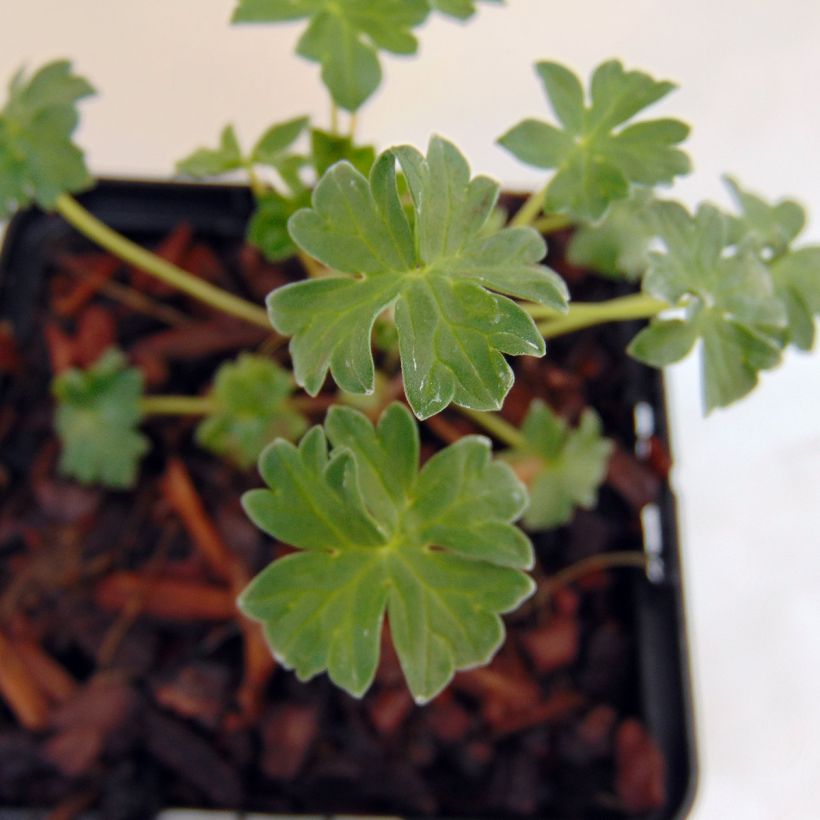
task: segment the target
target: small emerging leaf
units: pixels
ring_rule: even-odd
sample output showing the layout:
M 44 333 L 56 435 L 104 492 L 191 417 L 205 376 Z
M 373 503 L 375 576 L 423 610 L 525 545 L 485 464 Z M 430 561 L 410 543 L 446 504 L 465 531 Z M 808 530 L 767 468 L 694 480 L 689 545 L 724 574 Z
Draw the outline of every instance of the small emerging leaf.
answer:
M 363 146 L 355 145 L 351 137 L 338 135 L 318 129 L 312 129 L 311 134 L 312 160 L 316 174 L 319 178 L 333 165 L 339 161 L 346 160 L 363 175 L 368 175 L 375 161 L 376 153 L 373 146 Z
M 531 579 L 522 571 L 533 566 L 531 542 L 512 524 L 526 505 L 526 492 L 507 465 L 491 460 L 488 440 L 469 436 L 433 456 L 419 472 L 419 437 L 415 421 L 403 405 L 393 404 L 384 412 L 376 428 L 357 410 L 335 406 L 329 411 L 325 431 L 314 427 L 297 447 L 280 440 L 263 452 L 259 471 L 269 488 L 250 491 L 242 498 L 247 513 L 260 528 L 299 551 L 273 562 L 244 592 L 238 605 L 246 614 L 260 621 L 275 656 L 305 681 L 326 670 L 334 683 L 358 698 L 367 691 L 376 673 L 384 614 L 408 685 L 417 703 L 427 702 L 446 686 L 456 670 L 487 663 L 503 641 L 504 629 L 499 615 L 515 608 L 534 591 Z
M 634 186 L 651 186 L 671 183 L 675 177 L 690 172 L 689 158 L 676 147 L 688 136 L 689 127 L 676 119 L 662 119 L 629 123 L 637 114 L 669 93 L 675 87 L 671 83 L 657 81 L 640 71 L 625 71 L 619 61 L 602 63 L 593 73 L 589 93 L 590 103 L 586 104 L 582 85 L 576 76 L 563 66 L 552 62 L 537 63 L 536 68 L 561 128 L 535 119 L 525 119 L 498 139 L 500 144 L 525 163 L 556 171 L 547 189 L 544 208 L 547 212 L 564 213 L 579 221 L 595 221 L 602 217 L 613 202 L 628 197 Z
M 505 457 L 524 478 L 529 488 L 530 502 L 524 514 L 524 524 L 528 529 L 537 531 L 550 529 L 567 523 L 571 518 L 575 507 L 592 508 L 597 501 L 597 491 L 605 476 L 613 442 L 601 436 L 601 422 L 596 413 L 589 408 L 584 412 L 577 428 L 571 429 L 565 421 L 539 399 L 532 403 L 521 428 L 525 443 L 523 447 L 508 451 Z
M 95 93 L 93 87 L 84 79 L 72 73 L 70 62 L 62 60 L 48 64 L 28 78 L 21 69 L 10 82 L 8 99 L 0 114 L 0 219 L 10 216 L 18 209 L 34 203 L 51 210 L 62 193 L 84 191 L 93 181 L 86 168 L 82 152 L 72 141 L 71 137 L 78 123 L 77 102 Z
M 54 424 L 63 447 L 58 468 L 61 472 L 84 483 L 98 482 L 110 487 L 123 488 L 132 486 L 136 478 L 139 461 L 148 448 L 148 439 L 136 429 L 142 418 L 140 406 L 143 384 L 141 373 L 137 368 L 127 367 L 125 356 L 118 350 L 110 349 L 88 370 L 71 369 L 57 376 L 52 383 L 52 391 L 58 402 Z
M 307 421 L 299 412 L 291 407 L 288 400 L 293 391 L 291 376 L 275 362 L 263 356 L 244 353 L 236 361 L 223 364 L 217 372 L 213 388 L 209 396 L 215 408 L 196 429 L 196 440 L 200 445 L 213 452 L 229 458 L 242 468 L 247 468 L 255 463 L 264 447 L 278 437 L 294 441 L 307 429 Z
M 199 179 L 214 177 L 245 167 L 244 161 L 239 143 L 232 125 L 227 125 L 222 129 L 218 148 L 199 148 L 188 156 L 177 163 L 177 173 Z
M 313 192 L 312 208 L 297 212 L 289 222 L 290 235 L 303 250 L 347 276 L 295 283 L 276 290 L 267 298 L 271 322 L 279 332 L 293 336 L 290 346 L 296 380 L 313 396 L 319 391 L 329 369 L 340 388 L 353 393 L 370 393 L 375 379 L 370 337 L 377 315 L 394 305 L 405 391 L 412 409 L 423 419 L 454 403 L 482 410 L 498 409 L 512 383 L 512 373 L 502 354 L 543 356 L 544 343 L 531 318 L 503 293 L 565 309 L 567 294 L 563 280 L 539 263 L 545 253 L 544 241 L 530 228 L 507 228 L 487 236 L 483 231 L 497 201 L 498 185 L 484 176 L 471 179 L 468 163 L 453 144 L 434 136 L 426 158 L 413 148 L 403 146 L 381 154 L 367 179 L 345 161 L 332 166 Z M 414 206 L 409 220 L 398 194 L 395 164 L 398 159 L 406 178 Z
M 257 200 L 256 207 L 247 227 L 247 240 L 261 251 L 267 259 L 274 262 L 290 258 L 298 250 L 291 238 L 287 228 L 288 221 L 295 212 L 309 204 L 310 198 L 308 191 L 294 197 L 286 197 L 271 189 Z

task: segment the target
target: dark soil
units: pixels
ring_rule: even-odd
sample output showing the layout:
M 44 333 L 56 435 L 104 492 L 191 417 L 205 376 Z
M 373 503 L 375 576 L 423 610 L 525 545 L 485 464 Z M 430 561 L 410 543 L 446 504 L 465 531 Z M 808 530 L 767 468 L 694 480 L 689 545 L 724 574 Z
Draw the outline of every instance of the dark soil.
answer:
M 646 661 L 640 661 L 639 599 L 652 585 L 636 567 L 592 572 L 546 596 L 545 578 L 574 562 L 606 551 L 643 549 L 640 508 L 666 497 L 667 454 L 662 427 L 636 450 L 633 405 L 658 397 L 658 378 L 622 356 L 628 329 L 612 325 L 553 342 L 545 360 L 518 359 L 518 378 L 503 413 L 517 423 L 533 397 L 543 398 L 574 422 L 587 404 L 597 409 L 617 447 L 597 509 L 578 513 L 570 525 L 536 537 L 538 598 L 508 618 L 508 642 L 490 667 L 459 674 L 450 688 L 424 709 L 412 705 L 386 635 L 377 683 L 361 702 L 334 689 L 323 676 L 306 685 L 268 659 L 255 626 L 243 621 L 232 605 L 237 588 L 280 550 L 246 520 L 237 501 L 243 491 L 260 483 L 254 473 L 233 470 L 191 443 L 192 420 L 153 420 L 144 427 L 156 445 L 143 464 L 140 485 L 131 493 L 82 487 L 57 475 L 49 382 L 54 371 L 91 362 L 110 344 L 122 346 L 156 392 L 202 393 L 219 361 L 251 346 L 287 362 L 287 349 L 263 331 L 221 318 L 89 248 L 54 218 L 40 217 L 48 253 L 48 272 L 26 319 L 21 319 L 6 276 L 0 343 L 0 806 L 60 807 L 65 818 L 92 807 L 111 820 L 151 817 L 161 806 L 210 806 L 285 813 L 369 813 L 459 817 L 599 818 L 641 816 L 670 817 L 688 773 L 668 761 L 668 725 L 649 726 Z M 226 238 L 177 224 L 165 236 L 137 235 L 174 261 L 208 279 L 256 300 L 298 273 L 298 266 L 266 264 L 236 236 Z M 566 236 L 552 238 L 550 263 L 567 276 L 576 299 L 611 298 L 621 287 L 570 268 L 560 260 Z M 474 428 L 454 412 L 424 426 L 425 454 Z M 312 405 L 312 419 L 321 422 L 330 392 Z

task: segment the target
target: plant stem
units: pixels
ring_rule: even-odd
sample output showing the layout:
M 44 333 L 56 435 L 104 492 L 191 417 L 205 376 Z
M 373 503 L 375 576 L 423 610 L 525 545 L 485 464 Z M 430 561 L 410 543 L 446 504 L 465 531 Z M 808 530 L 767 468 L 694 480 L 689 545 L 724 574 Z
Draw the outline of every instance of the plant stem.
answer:
M 455 409 L 468 418 L 495 438 L 513 448 L 523 448 L 525 444 L 525 439 L 519 430 L 497 413 L 478 411 L 457 405 L 453 405 Z
M 66 221 L 86 237 L 124 261 L 210 306 L 267 330 L 271 328 L 265 309 L 219 288 L 189 273 L 141 247 L 107 226 L 87 210 L 69 194 L 61 194 L 56 201 L 56 209 Z
M 603 553 L 591 556 L 580 560 L 561 570 L 547 579 L 535 596 L 536 600 L 545 600 L 557 590 L 573 583 L 590 573 L 610 568 L 631 567 L 642 569 L 646 569 L 648 561 L 646 555 L 642 552 L 631 550 L 623 550 Z
M 355 139 L 356 130 L 357 126 L 357 115 L 354 111 L 350 115 L 349 119 L 348 136 L 352 144 Z
M 510 221 L 510 227 L 515 227 L 532 226 L 539 215 L 542 211 L 547 186 L 531 194 L 519 210 L 515 214 Z
M 330 127 L 331 133 L 335 136 L 339 136 L 339 109 L 335 102 L 331 102 L 330 115 Z
M 252 193 L 255 199 L 259 200 L 263 198 L 266 192 L 266 187 L 263 181 L 260 179 L 255 170 L 252 163 L 246 165 L 246 170 L 248 177 L 249 184 Z
M 559 231 L 569 227 L 573 224 L 572 220 L 567 216 L 560 214 L 550 214 L 534 220 L 531 225 L 541 234 L 547 234 Z
M 208 415 L 214 411 L 214 403 L 209 396 L 163 395 L 156 396 L 144 396 L 140 401 L 140 409 L 144 415 Z
M 562 316 L 550 308 L 538 305 L 528 306 L 524 308 L 534 318 L 545 317 L 545 321 L 538 322 L 538 329 L 545 338 L 552 338 L 584 328 L 609 322 L 649 318 L 670 307 L 668 303 L 645 294 L 639 293 L 599 303 L 574 303 L 570 305 L 568 313 Z

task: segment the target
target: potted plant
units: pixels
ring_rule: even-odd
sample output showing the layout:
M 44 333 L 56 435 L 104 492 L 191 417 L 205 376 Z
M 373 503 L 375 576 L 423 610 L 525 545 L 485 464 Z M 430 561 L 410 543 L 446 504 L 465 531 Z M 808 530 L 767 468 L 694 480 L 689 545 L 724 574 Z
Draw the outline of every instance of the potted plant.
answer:
M 93 91 L 65 60 L 14 77 L 0 123 L 3 207 L 9 212 L 34 203 L 61 218 L 22 216 L 11 238 L 37 218 L 41 233 L 8 252 L 4 288 L 17 327 L 3 336 L 9 415 L 17 423 L 42 354 L 17 311 L 25 303 L 47 342 L 60 453 L 44 438 L 42 417 L 20 418 L 7 468 L 12 491 L 4 523 L 10 575 L 29 580 L 6 587 L 0 641 L 6 725 L 7 754 L 34 767 L 8 776 L 8 794 L 20 794 L 36 773 L 68 807 L 124 799 L 100 784 L 109 764 L 130 789 L 177 774 L 169 799 L 285 811 L 350 811 L 462 816 L 675 812 L 683 807 L 690 777 L 685 719 L 663 741 L 652 688 L 670 686 L 680 718 L 688 707 L 677 647 L 650 671 L 629 659 L 634 644 L 657 645 L 660 622 L 681 630 L 660 382 L 643 367 L 610 356 L 616 342 L 644 365 L 663 366 L 701 348 L 706 409 L 727 405 L 748 392 L 788 345 L 810 348 L 817 305 L 818 249 L 794 244 L 805 216 L 791 200 L 771 204 L 731 182 L 738 206 L 732 215 L 705 204 L 692 213 L 655 190 L 688 171 L 687 126 L 674 118 L 650 119 L 643 112 L 674 86 L 610 59 L 596 69 L 587 85 L 553 60 L 535 66 L 553 114 L 512 122 L 498 142 L 515 157 L 546 170 L 546 186 L 527 198 L 499 197 L 498 183 L 472 172 L 461 149 L 435 135 L 423 151 L 405 144 L 378 153 L 340 128 L 380 82 L 379 51 L 412 52 L 415 29 L 433 12 L 469 18 L 473 2 L 331 3 L 241 0 L 234 11 L 236 23 L 305 21 L 297 52 L 320 65 L 335 111 L 327 130 L 296 117 L 269 127 L 249 151 L 226 126 L 216 146 L 198 149 L 178 164 L 187 177 L 247 173 L 249 190 L 144 188 L 150 219 L 121 211 L 121 185 L 102 186 L 77 200 L 91 180 L 73 140 L 77 102 Z M 35 558 L 52 537 L 73 547 L 73 564 L 40 583 Z M 20 273 L 35 246 L 49 250 L 50 292 Z M 114 553 L 101 547 L 124 520 L 145 534 Z M 153 253 L 97 218 L 108 209 L 126 232 L 163 244 Z M 183 223 L 157 228 L 157 212 L 186 219 L 210 244 L 198 244 Z M 624 628 L 644 608 L 656 615 L 625 639 Z M 73 580 L 88 601 L 54 599 Z M 547 338 L 555 349 L 553 370 L 537 366 Z M 174 660 L 157 671 L 127 652 Z M 67 225 L 114 255 L 96 256 Z M 236 250 L 243 224 L 256 251 Z M 23 516 L 18 505 L 33 496 L 41 508 Z M 237 514 L 240 491 L 245 513 L 275 547 Z M 195 453 L 192 441 L 237 467 Z M 514 637 L 502 652 L 504 614 Z M 116 810 L 144 817 L 145 804 Z M 146 776 L 133 761 L 150 755 Z

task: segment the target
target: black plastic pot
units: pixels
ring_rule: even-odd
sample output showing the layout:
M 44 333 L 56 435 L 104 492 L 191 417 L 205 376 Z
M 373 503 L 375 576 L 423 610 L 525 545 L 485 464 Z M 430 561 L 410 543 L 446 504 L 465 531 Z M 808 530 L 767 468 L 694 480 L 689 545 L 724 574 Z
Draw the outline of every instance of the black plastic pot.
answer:
M 632 570 L 618 575 L 627 621 L 633 625 L 634 665 L 627 676 L 631 687 L 629 701 L 665 756 L 667 768 L 667 803 L 664 809 L 643 816 L 659 820 L 685 817 L 691 804 L 695 785 L 695 754 L 674 498 L 668 484 L 663 484 L 657 502 L 642 509 L 642 526 L 624 536 L 626 548 L 644 548 L 651 558 L 648 574 Z M 244 188 L 107 181 L 81 197 L 82 204 L 114 228 L 141 243 L 154 244 L 181 220 L 190 224 L 197 235 L 221 243 L 242 237 L 253 200 Z M 73 231 L 58 217 L 32 210 L 16 217 L 9 226 L 0 264 L 0 321 L 10 322 L 20 346 L 41 345 L 40 330 L 33 320 L 32 306 L 40 298 L 52 249 L 63 244 Z M 629 382 L 620 389 L 621 419 L 621 441 L 640 452 L 652 434 L 667 444 L 667 423 L 661 374 L 632 361 L 625 366 Z M 0 448 L 0 463 L 11 476 L 24 476 L 33 446 L 17 441 L 13 450 Z M 622 350 L 635 331 L 635 326 L 608 326 L 607 337 Z M 603 281 L 599 287 L 600 299 L 623 292 L 622 286 Z M 26 378 L 42 384 L 43 396 L 47 396 L 49 373 L 26 373 Z M 621 817 L 618 811 L 594 816 Z M 244 809 L 254 809 L 251 795 Z M 6 386 L 0 381 L 0 400 Z

